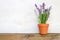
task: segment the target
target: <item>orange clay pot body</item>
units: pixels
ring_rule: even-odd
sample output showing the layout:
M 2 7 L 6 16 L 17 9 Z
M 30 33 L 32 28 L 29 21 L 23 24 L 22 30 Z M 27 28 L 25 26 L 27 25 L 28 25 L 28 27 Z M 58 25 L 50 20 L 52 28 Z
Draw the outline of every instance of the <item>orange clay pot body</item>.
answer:
M 39 32 L 41 34 L 47 34 L 48 30 L 49 24 L 38 24 Z

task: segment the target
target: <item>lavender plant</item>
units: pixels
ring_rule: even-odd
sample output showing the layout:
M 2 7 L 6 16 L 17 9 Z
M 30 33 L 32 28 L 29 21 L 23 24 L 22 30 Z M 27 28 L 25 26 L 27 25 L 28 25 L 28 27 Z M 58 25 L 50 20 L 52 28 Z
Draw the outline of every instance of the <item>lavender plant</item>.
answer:
M 44 7 L 46 6 L 45 3 L 42 3 L 42 6 L 41 4 L 39 8 L 36 3 L 35 6 L 39 13 L 38 20 L 39 18 L 39 23 L 44 24 L 46 24 L 47 19 L 48 20 L 50 13 L 51 7 L 47 8 Z

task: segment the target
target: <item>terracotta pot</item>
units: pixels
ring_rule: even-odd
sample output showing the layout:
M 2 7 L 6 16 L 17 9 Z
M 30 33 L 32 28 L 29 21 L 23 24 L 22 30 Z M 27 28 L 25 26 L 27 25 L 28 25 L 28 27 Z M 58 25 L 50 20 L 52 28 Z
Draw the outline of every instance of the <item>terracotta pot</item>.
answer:
M 49 24 L 38 24 L 39 32 L 41 34 L 47 34 L 48 30 Z

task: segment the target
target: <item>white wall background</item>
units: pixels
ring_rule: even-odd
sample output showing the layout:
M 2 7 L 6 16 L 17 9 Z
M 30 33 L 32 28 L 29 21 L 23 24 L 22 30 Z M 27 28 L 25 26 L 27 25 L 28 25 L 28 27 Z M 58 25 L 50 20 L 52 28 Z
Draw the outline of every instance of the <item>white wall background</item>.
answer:
M 35 3 L 40 4 L 43 2 L 47 3 L 45 4 L 49 6 L 52 5 L 51 15 L 50 16 L 48 21 L 46 22 L 50 24 L 49 29 L 49 33 L 60 33 L 60 3 L 59 5 L 60 1 L 60 0 L 0 0 L 0 33 L 38 33 L 38 29 L 37 24 L 38 24 L 37 17 L 36 13 L 34 12 L 35 6 L 34 5 Z

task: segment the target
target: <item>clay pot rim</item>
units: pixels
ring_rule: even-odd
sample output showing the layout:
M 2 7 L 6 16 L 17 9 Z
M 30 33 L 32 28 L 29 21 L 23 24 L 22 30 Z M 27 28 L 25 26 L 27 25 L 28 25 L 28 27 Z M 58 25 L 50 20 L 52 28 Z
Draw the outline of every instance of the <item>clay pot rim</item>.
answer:
M 37 24 L 40 25 L 50 25 L 48 24 Z

